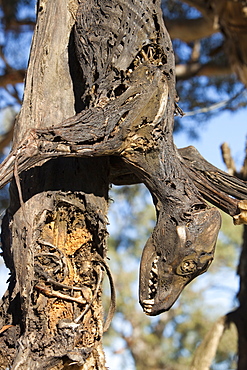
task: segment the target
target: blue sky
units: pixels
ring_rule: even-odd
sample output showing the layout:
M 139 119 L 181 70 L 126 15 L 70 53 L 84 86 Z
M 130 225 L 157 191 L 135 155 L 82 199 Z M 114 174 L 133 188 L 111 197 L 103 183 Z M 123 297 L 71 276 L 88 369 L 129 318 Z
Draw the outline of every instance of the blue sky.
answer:
M 226 169 L 221 157 L 220 146 L 223 142 L 227 142 L 231 148 L 233 156 L 235 160 L 238 169 L 240 168 L 243 162 L 245 151 L 245 145 L 247 138 L 247 109 L 242 109 L 241 111 L 233 113 L 225 112 L 213 119 L 206 125 L 204 125 L 200 131 L 200 138 L 195 141 L 189 139 L 187 135 L 182 133 L 175 135 L 175 142 L 178 148 L 190 145 L 194 145 L 207 160 L 224 171 Z M 5 292 L 5 282 L 8 276 L 2 265 L 0 265 L 0 296 Z M 198 120 L 200 120 L 200 115 L 198 115 Z M 184 116 L 183 120 L 187 120 Z
M 227 142 L 231 148 L 232 154 L 238 170 L 242 165 L 245 152 L 245 146 L 247 138 L 247 109 L 233 113 L 225 112 L 213 119 L 200 130 L 200 138 L 195 141 L 189 139 L 187 135 L 180 133 L 176 135 L 174 139 L 177 147 L 182 147 L 190 145 L 194 145 L 204 157 L 206 159 L 213 164 L 223 170 L 227 170 L 226 169 L 221 157 L 220 146 L 223 142 Z M 210 283 L 209 276 L 205 274 L 197 278 L 197 288 L 205 288 L 205 298 L 215 311 L 218 316 L 223 315 L 231 310 L 237 303 L 234 298 L 238 290 L 239 280 L 235 271 L 221 271 L 220 279 L 221 283 L 217 289 L 209 288 Z M 106 354 L 106 358 L 111 370 L 116 370 L 120 369 L 131 370 L 135 369 L 132 358 L 129 356 L 128 352 L 115 355 L 109 348 L 105 348 Z M 123 348 L 123 343 L 116 337 L 116 348 Z M 200 114 L 197 119 L 200 120 Z M 187 119 L 184 116 L 183 120 Z
M 175 135 L 174 140 L 178 148 L 190 145 L 192 145 L 196 147 L 204 158 L 222 170 L 226 171 L 226 167 L 222 159 L 220 147 L 223 142 L 227 142 L 231 149 L 231 152 L 238 171 L 242 167 L 245 155 L 245 149 L 247 141 L 247 108 L 234 113 L 225 112 L 213 119 L 206 125 L 202 129 L 200 132 L 200 137 L 197 141 L 189 139 L 187 135 L 183 133 Z M 219 295 L 215 296 L 215 293 L 211 289 L 208 293 L 207 299 L 210 301 L 217 301 L 221 307 L 222 315 L 230 309 L 231 309 L 235 295 L 238 290 L 239 280 L 235 271 L 232 271 L 230 275 L 223 276 L 223 280 L 226 288 L 226 292 L 222 289 Z M 201 279 L 202 285 L 207 280 L 205 274 L 196 280 Z M 198 120 L 201 118 L 198 114 Z
M 195 141 L 189 139 L 187 135 L 182 133 L 175 135 L 175 142 L 178 148 L 189 145 L 195 146 L 204 157 L 206 159 L 213 164 L 223 170 L 227 170 L 226 169 L 221 157 L 220 146 L 223 142 L 227 142 L 231 149 L 234 160 L 238 169 L 242 166 L 245 152 L 245 146 L 247 138 L 247 109 L 243 109 L 238 112 L 233 113 L 225 112 L 213 119 L 200 130 L 200 138 Z M 198 115 L 198 120 L 200 120 L 200 115 Z M 185 116 L 182 120 L 186 119 Z
M 227 142 L 231 148 L 238 170 L 243 162 L 247 132 L 247 109 L 231 114 L 226 112 L 213 119 L 200 130 L 200 138 L 195 141 L 191 140 L 187 135 L 182 133 L 175 135 L 175 142 L 178 148 L 190 145 L 194 145 L 207 160 L 224 171 L 226 169 L 221 157 L 220 146 L 223 142 Z M 234 270 L 230 275 L 222 276 L 226 289 L 222 289 L 220 292 L 209 290 L 206 298 L 209 302 L 213 302 L 220 310 L 219 314 L 223 314 L 232 308 L 233 303 L 233 299 L 238 289 L 238 279 Z M 124 357 L 118 355 L 114 356 L 112 352 L 106 348 L 106 356 L 112 370 L 124 368 L 127 370 L 134 370 L 135 367 L 131 358 L 128 354 Z M 0 298 L 6 289 L 6 281 L 8 277 L 8 273 L 4 267 L 0 264 Z M 200 282 L 200 286 L 207 283 L 207 276 L 201 276 Z M 127 363 L 122 367 L 124 359 Z M 120 347 L 122 347 L 122 343 L 119 343 Z M 198 115 L 198 120 L 200 119 L 200 115 Z M 183 120 L 187 120 L 184 116 Z

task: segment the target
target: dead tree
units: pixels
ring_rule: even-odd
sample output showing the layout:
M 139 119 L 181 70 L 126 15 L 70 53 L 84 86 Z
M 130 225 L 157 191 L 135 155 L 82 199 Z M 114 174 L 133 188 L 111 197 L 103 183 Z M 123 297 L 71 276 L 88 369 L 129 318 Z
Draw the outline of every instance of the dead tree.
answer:
M 105 158 L 60 158 L 31 169 L 21 174 L 21 198 L 18 194 L 19 182 L 12 182 L 10 190 L 11 196 L 10 206 L 4 218 L 2 233 L 4 259 L 11 272 L 9 287 L 1 302 L 1 324 L 0 365 L 4 369 L 10 366 L 14 369 L 59 369 L 66 368 L 66 364 L 76 364 L 73 368 L 105 368 L 101 342 L 104 318 L 101 300 L 101 284 L 106 264 L 103 259 L 105 255 L 106 219 L 109 176 L 109 160 Z M 77 1 L 39 1 L 37 25 L 34 34 L 22 109 L 15 126 L 14 151 L 32 128 L 44 128 L 75 114 L 82 109 L 80 99 L 83 89 L 83 79 L 75 56 L 73 26 L 78 5 Z
M 198 275 L 206 271 L 213 259 L 215 243 L 221 222 L 218 210 L 208 205 L 206 199 L 234 217 L 236 223 L 246 222 L 245 208 L 247 193 L 246 183 L 224 173 L 205 161 L 193 147 L 177 150 L 172 139 L 174 114 L 181 112 L 177 105 L 173 53 L 169 36 L 164 26 L 159 0 L 108 0 L 104 1 L 90 0 L 80 2 L 56 0 L 39 2 L 38 17 L 27 76 L 24 103 L 16 124 L 13 150 L 0 168 L 1 187 L 11 180 L 11 203 L 4 220 L 3 233 L 3 252 L 6 263 L 11 271 L 10 286 L 2 301 L 0 349 L 2 363 L 15 369 L 62 369 L 71 364 L 76 368 L 104 368 L 101 340 L 104 328 L 101 301 L 102 273 L 106 271 L 110 280 L 112 292 L 111 317 L 114 306 L 114 290 L 108 266 L 104 259 L 106 255 L 105 239 L 106 231 L 107 191 L 110 183 L 121 184 L 144 183 L 152 194 L 157 213 L 157 223 L 143 251 L 140 270 L 140 302 L 146 315 L 155 315 L 169 309 L 187 284 Z M 104 325 L 107 329 L 110 317 Z

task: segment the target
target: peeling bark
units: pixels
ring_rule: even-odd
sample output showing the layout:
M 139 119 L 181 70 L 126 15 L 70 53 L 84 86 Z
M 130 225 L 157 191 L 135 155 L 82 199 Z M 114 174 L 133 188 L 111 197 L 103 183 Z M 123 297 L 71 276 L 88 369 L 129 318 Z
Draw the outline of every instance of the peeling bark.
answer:
M 14 180 L 11 185 L 11 203 L 3 221 L 2 235 L 4 259 L 11 272 L 10 285 L 1 302 L 0 328 L 6 328 L 0 335 L 0 368 L 10 367 L 14 369 L 88 369 L 104 369 L 105 365 L 101 342 L 103 332 L 104 314 L 101 299 L 101 285 L 106 266 L 103 259 L 106 253 L 105 241 L 106 237 L 109 162 L 107 158 L 94 159 L 60 158 L 21 174 L 21 200 Z M 40 4 L 27 77 L 23 106 L 15 127 L 14 142 L 15 148 L 30 128 L 41 127 L 74 114 L 78 106 L 79 96 L 83 88 L 83 81 L 74 54 L 73 44 L 70 40 L 77 2 L 66 2 L 58 0 L 54 2 L 44 1 Z
M 100 4 L 92 0 L 80 5 L 75 26 L 75 42 L 78 60 L 84 77 L 85 89 L 82 99 L 84 109 L 78 114 L 59 124 L 45 129 L 32 130 L 29 136 L 24 139 L 2 166 L 2 173 L 9 174 L 14 160 L 16 172 L 30 169 L 35 164 L 43 160 L 61 156 L 73 157 L 77 156 L 119 156 L 149 189 L 152 194 L 157 212 L 157 224 L 144 249 L 141 261 L 140 276 L 140 302 L 146 314 L 155 315 L 169 309 L 178 297 L 185 285 L 208 268 L 213 258 L 215 242 L 220 225 L 220 217 L 217 210 L 208 206 L 181 165 L 181 159 L 174 146 L 172 137 L 174 112 L 178 110 L 176 103 L 174 61 L 171 43 L 167 32 L 164 26 L 159 2 L 135 2 L 131 5 L 121 1 L 113 1 Z M 109 28 L 109 18 L 112 18 L 112 24 Z
M 107 195 L 109 177 L 114 178 L 113 169 L 117 168 L 117 178 L 143 182 L 152 194 L 157 214 L 157 221 L 153 231 L 144 248 L 141 261 L 139 301 L 147 315 L 156 315 L 169 309 L 187 284 L 198 275 L 205 272 L 213 260 L 215 244 L 221 221 L 218 210 L 208 205 L 205 200 L 212 199 L 218 207 L 246 222 L 238 201 L 242 194 L 246 194 L 246 182 L 239 182 L 237 192 L 231 186 L 237 182 L 209 164 L 192 148 L 183 149 L 181 157 L 172 139 L 174 114 L 180 112 L 176 102 L 174 57 L 169 36 L 164 25 L 159 1 L 118 0 L 104 1 L 91 0 L 80 2 L 73 33 L 71 33 L 77 3 L 71 1 L 67 5 L 58 0 L 52 3 L 47 1 L 40 3 L 38 20 L 30 62 L 24 104 L 16 125 L 14 149 L 0 168 L 1 186 L 14 176 L 16 183 L 11 185 L 11 205 L 5 219 L 3 231 L 5 260 L 11 269 L 13 288 L 7 292 L 3 313 L 3 340 L 4 349 L 8 349 L 9 331 L 16 330 L 16 346 L 10 356 L 14 362 L 13 369 L 40 368 L 45 364 L 46 368 L 63 368 L 67 363 L 88 368 L 104 368 L 101 346 L 101 338 L 103 331 L 101 303 L 100 299 L 102 270 L 110 271 L 104 261 L 105 249 Z M 16 325 L 7 311 L 7 299 L 17 299 L 20 315 Z M 64 19 L 65 14 L 67 19 L 60 29 L 55 19 Z

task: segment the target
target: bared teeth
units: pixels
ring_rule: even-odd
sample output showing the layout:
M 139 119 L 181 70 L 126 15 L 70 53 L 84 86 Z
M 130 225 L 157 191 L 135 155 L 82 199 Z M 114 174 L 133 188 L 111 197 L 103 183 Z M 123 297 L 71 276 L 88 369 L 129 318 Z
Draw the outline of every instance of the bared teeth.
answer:
M 153 261 L 152 263 L 152 267 L 150 273 L 148 285 L 148 294 L 151 301 L 153 297 L 154 297 L 157 291 L 158 281 L 158 268 L 157 263 L 159 259 L 158 255 Z
M 148 305 L 153 305 L 154 303 L 154 299 L 146 299 L 148 300 L 143 300 L 143 304 Z
M 143 307 L 143 311 L 147 314 L 150 314 L 152 311 L 153 305 L 146 305 Z
M 152 270 L 152 272 L 156 274 L 157 276 L 158 272 L 158 268 L 157 267 L 153 267 Z

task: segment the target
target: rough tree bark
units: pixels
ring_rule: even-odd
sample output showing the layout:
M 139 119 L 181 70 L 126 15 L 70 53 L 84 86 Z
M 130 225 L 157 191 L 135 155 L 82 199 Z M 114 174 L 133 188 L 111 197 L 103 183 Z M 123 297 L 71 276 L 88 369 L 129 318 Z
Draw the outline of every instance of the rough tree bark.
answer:
M 10 286 L 1 304 L 2 316 L 1 356 L 15 369 L 59 369 L 73 364 L 74 368 L 104 368 L 101 340 L 103 330 L 102 309 L 100 301 L 102 270 L 106 270 L 111 280 L 105 257 L 107 193 L 110 181 L 117 184 L 143 182 L 152 194 L 157 213 L 156 225 L 144 248 L 140 271 L 140 302 L 146 315 L 155 315 L 169 309 L 186 285 L 197 276 L 206 271 L 213 259 L 215 243 L 220 226 L 220 216 L 217 209 L 208 205 L 206 199 L 233 216 L 236 223 L 246 222 L 245 201 L 247 190 L 246 183 L 224 173 L 205 161 L 193 147 L 177 151 L 172 138 L 174 113 L 180 112 L 176 102 L 174 57 L 169 36 L 164 26 L 159 0 L 107 0 L 103 1 L 89 0 L 80 2 L 73 33 L 72 29 L 78 2 L 57 0 L 39 2 L 38 19 L 27 78 L 24 104 L 16 125 L 14 149 L 0 168 L 0 187 L 14 177 L 11 187 L 11 204 L 4 221 L 3 232 L 3 251 L 6 262 L 12 273 Z M 79 63 L 76 62 L 74 44 Z
M 100 341 L 103 333 L 103 310 L 101 302 L 101 284 L 104 267 L 101 260 L 105 255 L 106 222 L 109 164 L 107 158 L 82 159 L 78 158 L 61 158 L 29 170 L 21 175 L 21 191 L 25 205 L 21 207 L 16 184 L 12 182 L 10 206 L 4 218 L 2 236 L 5 261 L 11 272 L 9 288 L 1 301 L 1 317 L 0 360 L 1 368 L 25 369 L 61 369 L 75 363 L 70 369 L 88 368 L 99 369 L 104 368 L 104 357 Z M 75 114 L 81 107 L 79 98 L 83 90 L 82 77 L 74 54 L 73 35 L 72 29 L 78 4 L 77 1 L 39 1 L 37 24 L 34 35 L 22 109 L 15 126 L 14 149 L 31 128 L 44 128 Z
M 246 316 L 247 304 L 246 300 L 247 292 L 247 267 L 246 269 L 247 261 L 247 225 L 244 225 L 242 243 L 242 247 L 240 256 L 239 261 L 238 270 L 237 272 L 240 278 L 240 285 L 238 295 L 239 307 L 235 310 L 227 315 L 228 322 L 232 322 L 235 324 L 238 331 L 238 370 L 245 370 L 247 366 L 247 355 L 246 351 L 247 345 L 247 321 Z M 229 173 L 233 173 L 237 177 L 247 181 L 247 143 L 246 146 L 246 153 L 242 168 L 239 172 L 236 169 L 235 163 L 231 155 L 230 149 L 226 143 L 221 146 L 223 159 L 227 167 Z

